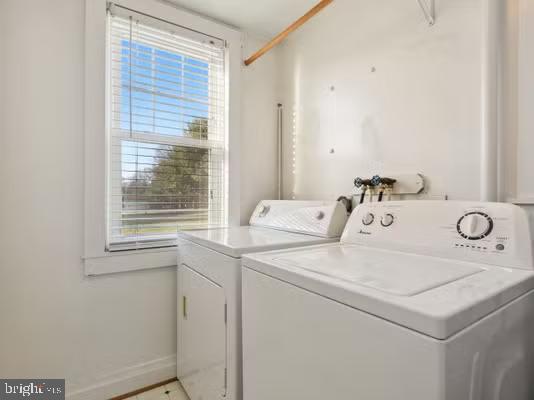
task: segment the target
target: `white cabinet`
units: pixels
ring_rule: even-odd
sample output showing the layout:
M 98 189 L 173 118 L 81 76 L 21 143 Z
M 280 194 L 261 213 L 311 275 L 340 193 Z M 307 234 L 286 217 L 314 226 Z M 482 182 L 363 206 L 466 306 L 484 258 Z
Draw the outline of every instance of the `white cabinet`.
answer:
M 226 394 L 226 365 L 227 361 L 226 336 L 226 300 L 223 288 L 181 263 L 178 268 L 178 378 L 190 396 L 191 400 L 213 400 L 223 398 Z

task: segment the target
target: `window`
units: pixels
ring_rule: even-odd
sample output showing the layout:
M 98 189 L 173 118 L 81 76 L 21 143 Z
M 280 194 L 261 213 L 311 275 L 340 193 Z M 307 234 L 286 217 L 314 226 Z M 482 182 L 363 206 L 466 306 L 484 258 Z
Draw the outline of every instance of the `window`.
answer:
M 226 142 L 225 41 L 132 11 L 117 5 L 108 7 L 108 81 L 107 200 L 107 233 L 106 248 L 110 251 L 174 246 L 177 229 L 185 230 L 221 226 L 227 224 Z
M 84 166 L 84 271 L 87 276 L 176 265 L 177 255 L 175 245 L 176 229 L 184 229 L 236 225 L 240 223 L 240 142 L 242 51 L 243 35 L 238 30 L 190 13 L 170 3 L 156 0 L 111 0 L 93 0 L 85 2 Z

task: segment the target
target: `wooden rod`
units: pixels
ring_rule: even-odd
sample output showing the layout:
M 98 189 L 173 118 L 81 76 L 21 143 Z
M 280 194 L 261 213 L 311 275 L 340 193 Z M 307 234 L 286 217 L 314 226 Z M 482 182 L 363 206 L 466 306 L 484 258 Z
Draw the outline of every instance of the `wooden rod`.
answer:
M 250 57 L 244 61 L 245 65 L 249 65 L 262 56 L 285 39 L 290 33 L 294 31 L 306 22 L 324 8 L 335 0 L 322 0 L 304 15 L 294 22 L 287 28 L 275 37 L 269 42 L 259 50 Z

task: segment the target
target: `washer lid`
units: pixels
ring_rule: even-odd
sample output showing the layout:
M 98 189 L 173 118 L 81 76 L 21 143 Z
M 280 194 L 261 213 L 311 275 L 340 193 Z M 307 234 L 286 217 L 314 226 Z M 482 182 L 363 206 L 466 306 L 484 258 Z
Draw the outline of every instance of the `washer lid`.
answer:
M 178 233 L 178 238 L 182 240 L 187 240 L 235 258 L 239 258 L 242 254 L 255 252 L 289 248 L 294 247 L 321 244 L 328 243 L 338 240 L 309 235 L 287 232 L 273 229 L 269 229 L 258 227 L 243 226 L 239 227 L 223 228 L 201 230 L 183 231 Z
M 534 288 L 534 271 L 501 267 L 371 248 L 362 246 L 336 243 L 305 248 L 248 255 L 242 258 L 244 266 L 368 313 L 439 339 L 445 339 L 465 328 L 509 302 Z
M 402 296 L 412 296 L 468 276 L 485 271 L 481 267 L 474 264 L 458 263 L 452 262 L 442 259 L 436 259 L 429 263 L 426 257 L 406 254 L 401 257 L 396 253 L 386 252 L 376 252 L 371 256 L 360 257 L 361 251 L 356 248 L 335 247 L 311 252 L 291 254 L 274 258 L 274 260 L 284 263 L 334 279 L 375 289 L 387 293 Z

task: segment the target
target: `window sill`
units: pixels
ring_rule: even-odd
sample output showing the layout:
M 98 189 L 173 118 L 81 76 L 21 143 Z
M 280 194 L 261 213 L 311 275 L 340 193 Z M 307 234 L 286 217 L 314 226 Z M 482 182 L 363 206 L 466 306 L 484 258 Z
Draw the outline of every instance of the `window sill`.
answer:
M 109 253 L 99 256 L 90 256 L 84 257 L 84 272 L 86 276 L 92 276 L 122 272 L 148 269 L 177 266 L 177 247 L 172 248 L 129 251 Z

